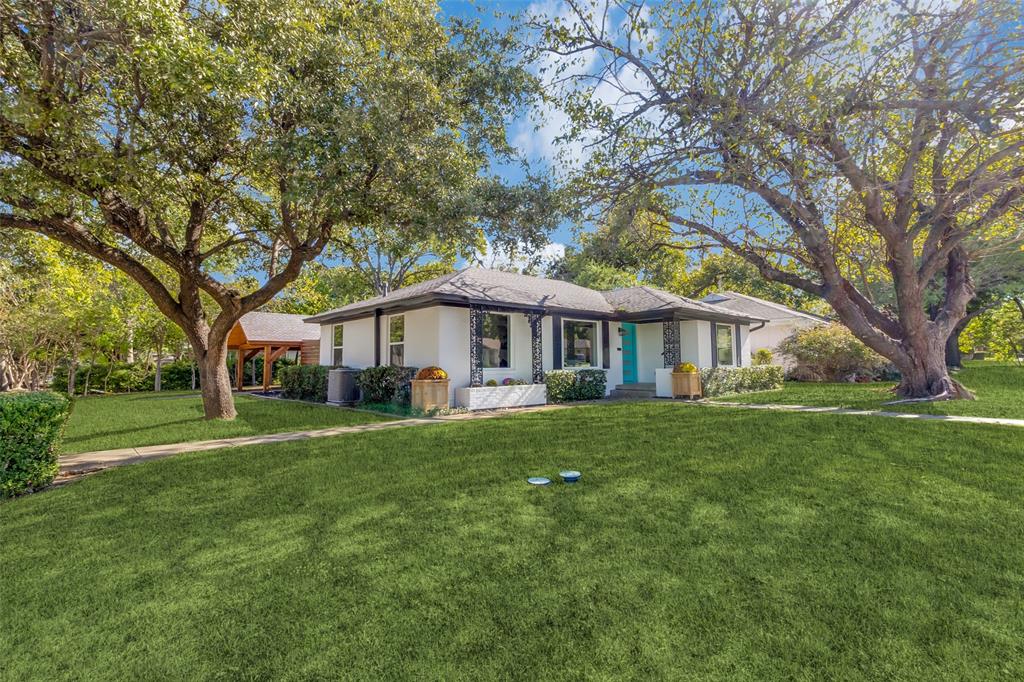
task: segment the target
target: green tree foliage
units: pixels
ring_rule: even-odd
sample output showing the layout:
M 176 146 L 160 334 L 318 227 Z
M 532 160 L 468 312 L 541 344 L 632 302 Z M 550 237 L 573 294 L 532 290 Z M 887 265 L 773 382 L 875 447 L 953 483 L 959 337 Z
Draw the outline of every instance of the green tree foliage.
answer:
M 200 366 L 206 417 L 232 418 L 235 414 L 225 362 L 227 334 L 239 316 L 265 305 L 337 236 L 359 227 L 396 223 L 423 237 L 445 238 L 446 224 L 423 219 L 475 192 L 489 151 L 508 152 L 502 123 L 532 82 L 523 70 L 508 66 L 503 46 L 473 26 L 443 27 L 436 4 L 427 0 L 375 0 L 357 3 L 324 3 L 314 0 L 242 1 L 213 5 L 199 0 L 168 3 L 155 0 L 11 0 L 0 7 L 3 34 L 0 43 L 0 228 L 35 231 L 117 268 L 139 283 L 160 311 L 183 331 Z M 269 274 L 253 289 L 235 286 L 224 276 L 240 268 L 265 268 Z
M 903 397 L 970 397 L 970 393 L 950 377 L 944 361 L 945 346 L 975 294 L 971 265 L 1001 244 L 1020 243 L 1024 230 L 1012 217 L 1024 201 L 1024 63 L 1019 56 L 1024 33 L 1018 1 L 950 3 L 935 0 L 907 3 L 867 0 L 834 3 L 737 1 L 644 4 L 630 0 L 566 1 L 557 16 L 526 14 L 529 42 L 546 77 L 559 86 L 559 103 L 572 120 L 563 137 L 568 149 L 588 151 L 587 163 L 570 180 L 583 205 L 659 215 L 683 247 L 723 248 L 747 260 L 766 278 L 825 299 L 860 340 L 899 367 Z M 931 289 L 942 284 L 937 302 L 928 301 Z M 892 296 L 876 296 L 881 287 Z
M 1021 360 L 1024 356 L 1024 297 L 1014 297 L 974 318 L 967 326 L 960 337 L 960 348 L 963 352 L 986 351 L 993 360 Z

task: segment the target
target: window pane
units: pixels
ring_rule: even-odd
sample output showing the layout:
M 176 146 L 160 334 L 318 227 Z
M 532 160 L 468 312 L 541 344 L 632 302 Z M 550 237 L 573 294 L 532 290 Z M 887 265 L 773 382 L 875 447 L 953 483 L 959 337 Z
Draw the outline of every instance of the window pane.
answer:
M 404 344 L 392 344 L 390 347 L 390 364 L 394 366 L 404 366 Z
M 483 325 L 483 368 L 509 368 L 509 315 L 493 314 L 484 314 Z
M 563 367 L 586 367 L 594 365 L 594 351 L 596 339 L 596 322 L 576 322 L 566 321 L 563 326 Z
M 389 323 L 390 328 L 389 339 L 391 343 L 399 343 L 404 342 L 404 315 L 391 317 Z
M 343 344 L 343 325 L 339 324 L 333 326 L 333 347 L 341 347 Z
M 333 366 L 343 366 L 343 350 L 340 348 L 335 348 L 333 352 Z
M 716 325 L 716 338 L 718 365 L 733 365 L 733 359 L 732 328 L 726 325 Z

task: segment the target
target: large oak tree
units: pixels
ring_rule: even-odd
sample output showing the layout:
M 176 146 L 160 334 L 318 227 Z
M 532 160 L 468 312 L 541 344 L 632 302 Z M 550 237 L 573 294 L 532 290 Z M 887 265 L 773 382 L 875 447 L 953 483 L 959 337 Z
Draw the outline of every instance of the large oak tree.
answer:
M 163 314 L 184 330 L 200 368 L 206 417 L 231 419 L 235 414 L 225 362 L 227 333 L 240 316 L 265 304 L 337 235 L 379 219 L 380 207 L 447 182 L 462 187 L 480 175 L 489 147 L 503 151 L 502 115 L 515 103 L 528 80 L 484 48 L 472 26 L 454 36 L 437 20 L 438 6 L 427 0 L 366 0 L 355 2 L 320 0 L 181 0 L 5 0 L 0 6 L 0 230 L 21 229 L 37 232 L 121 269 L 141 285 Z M 226 284 L 228 272 L 261 271 L 270 262 L 269 273 L 253 291 Z
M 691 3 L 593 2 L 569 0 L 557 16 L 527 16 L 539 62 L 562 94 L 561 104 L 572 120 L 564 140 L 588 151 L 588 160 L 574 181 L 599 206 L 625 204 L 661 215 L 681 240 L 730 250 L 754 264 L 765 278 L 823 297 L 858 338 L 896 365 L 903 376 L 897 392 L 907 398 L 970 397 L 948 374 L 943 349 L 976 293 L 970 270 L 975 247 L 1020 241 L 1024 190 L 1024 66 L 1020 3 L 1004 0 L 953 4 L 936 0 L 852 0 L 796 3 L 788 0 L 700 0 Z M 873 278 L 892 290 L 887 302 L 872 297 L 848 258 L 850 253 L 881 253 Z

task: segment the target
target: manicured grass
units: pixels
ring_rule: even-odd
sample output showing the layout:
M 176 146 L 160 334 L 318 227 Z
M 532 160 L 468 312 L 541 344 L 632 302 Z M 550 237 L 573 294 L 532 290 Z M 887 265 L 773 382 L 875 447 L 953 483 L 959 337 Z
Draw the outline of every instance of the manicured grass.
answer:
M 510 417 L 185 455 L 101 473 L 64 488 L 0 504 L 0 647 L 6 676 L 42 679 L 183 679 L 225 677 L 264 679 L 911 679 L 1019 679 L 1024 676 L 1024 505 L 1024 449 L 1019 431 L 1004 427 L 907 422 L 878 418 L 756 412 L 669 404 L 631 403 L 580 407 Z M 583 471 L 581 484 L 528 487 L 527 475 L 553 475 L 566 466 Z
M 386 420 L 390 418 L 364 412 L 296 402 L 236 396 L 235 401 L 238 415 L 234 421 L 204 421 L 201 399 L 198 394 L 161 392 L 85 398 L 77 399 L 66 428 L 62 449 L 64 454 L 149 445 L 165 444 L 359 424 Z
M 758 404 L 787 404 L 885 410 L 924 413 L 1024 419 L 1024 366 L 1013 363 L 986 361 L 966 362 L 964 369 L 956 373 L 956 378 L 976 394 L 977 401 L 947 401 L 898 405 L 883 405 L 897 399 L 892 391 L 894 383 L 876 383 L 868 384 L 787 382 L 782 390 L 737 395 L 719 398 L 724 401 Z

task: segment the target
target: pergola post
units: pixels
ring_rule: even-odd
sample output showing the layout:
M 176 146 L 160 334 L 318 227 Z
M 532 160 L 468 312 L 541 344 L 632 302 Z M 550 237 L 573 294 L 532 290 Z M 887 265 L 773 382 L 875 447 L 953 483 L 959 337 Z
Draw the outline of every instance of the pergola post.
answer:
M 264 392 L 269 391 L 272 379 L 272 366 L 273 362 L 272 353 L 272 346 L 264 346 L 263 352 L 264 354 L 263 381 L 263 388 Z
M 531 335 L 531 364 L 532 368 L 531 377 L 534 384 L 544 384 L 543 354 L 542 335 L 542 325 L 543 313 L 528 313 L 527 316 L 529 322 Z
M 240 347 L 235 351 L 236 355 L 236 363 L 235 370 L 237 391 L 242 391 L 244 386 L 244 370 L 245 354 L 242 348 Z

